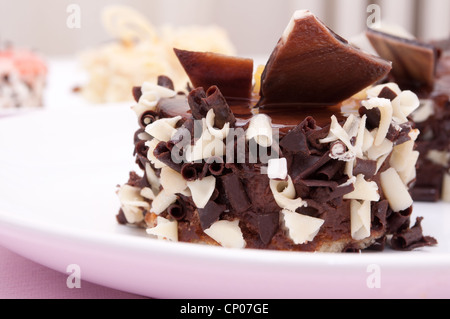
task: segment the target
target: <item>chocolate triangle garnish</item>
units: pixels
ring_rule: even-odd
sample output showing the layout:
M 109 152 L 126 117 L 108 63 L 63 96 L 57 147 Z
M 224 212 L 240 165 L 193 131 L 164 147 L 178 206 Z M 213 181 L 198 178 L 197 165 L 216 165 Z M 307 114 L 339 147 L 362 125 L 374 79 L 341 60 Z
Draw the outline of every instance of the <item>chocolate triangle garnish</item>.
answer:
M 271 56 L 262 75 L 262 79 L 259 106 L 270 106 L 294 104 L 298 106 L 302 104 L 315 105 L 327 105 L 336 104 L 350 97 L 361 90 L 386 76 L 391 69 L 391 63 L 382 59 L 366 53 L 352 46 L 346 41 L 329 29 L 316 17 L 308 11 L 297 11 L 283 34 Z
M 367 37 L 374 48 L 380 56 L 393 62 L 391 74 L 399 85 L 405 88 L 416 88 L 425 86 L 431 88 L 434 84 L 436 68 L 438 56 L 438 51 L 433 45 L 421 42 L 417 40 L 403 38 L 369 28 L 366 33 Z
M 175 49 L 175 53 L 186 72 L 194 88 L 203 87 L 205 91 L 212 86 L 217 86 L 227 99 L 231 98 L 246 99 L 250 98 L 252 88 L 253 72 L 253 60 L 249 59 L 208 52 L 197 52 Z

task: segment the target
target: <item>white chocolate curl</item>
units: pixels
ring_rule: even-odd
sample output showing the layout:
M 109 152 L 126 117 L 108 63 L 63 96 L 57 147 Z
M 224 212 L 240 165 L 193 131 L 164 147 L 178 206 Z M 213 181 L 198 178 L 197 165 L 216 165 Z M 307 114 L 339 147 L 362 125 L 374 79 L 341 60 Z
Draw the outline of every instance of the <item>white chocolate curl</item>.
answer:
M 221 220 L 214 223 L 207 229 L 204 232 L 222 246 L 228 248 L 244 248 L 246 245 L 242 232 L 239 226 L 239 220 L 229 221 L 225 220 Z
M 393 112 L 393 108 L 390 100 L 382 98 L 372 98 L 361 102 L 363 106 L 369 110 L 377 107 L 380 111 L 381 116 L 377 134 L 375 137 L 374 144 L 375 146 L 379 146 L 384 140 L 389 130 L 392 120 Z
M 284 181 L 272 180 L 270 182 L 270 188 L 275 200 L 279 207 L 292 211 L 294 211 L 301 207 L 307 207 L 307 203 L 300 198 L 295 198 L 296 196 L 294 185 L 290 176 L 288 176 L 288 181 Z
M 145 128 L 145 132 L 149 134 L 153 137 L 160 141 L 168 142 L 176 132 L 176 124 L 182 119 L 181 116 L 176 116 L 176 117 L 160 119 L 150 124 Z
M 364 201 L 361 203 L 356 200 L 351 200 L 351 235 L 353 239 L 357 240 L 361 240 L 366 238 L 370 236 L 371 220 L 371 208 L 370 201 Z
M 254 139 L 259 146 L 266 147 L 270 147 L 273 142 L 271 118 L 264 114 L 260 114 L 253 116 L 251 120 L 248 128 L 246 132 L 246 139 L 249 140 Z
M 404 210 L 410 207 L 413 203 L 411 196 L 408 191 L 402 180 L 394 168 L 390 168 L 382 173 L 380 175 L 381 186 L 390 206 L 394 212 L 399 212 Z
M 216 138 L 221 140 L 225 139 L 229 132 L 230 128 L 230 123 L 225 123 L 225 124 L 222 129 L 218 129 L 214 127 L 215 118 L 215 114 L 213 109 L 210 109 L 207 114 L 206 117 L 206 122 L 207 128 L 210 134 Z
M 144 219 L 142 209 L 147 209 L 151 206 L 144 199 L 140 194 L 141 190 L 140 188 L 127 185 L 123 185 L 118 191 L 118 195 L 121 205 L 122 210 L 128 223 L 132 224 L 141 222 Z
M 289 210 L 283 209 L 282 212 L 284 224 L 288 232 L 288 235 L 292 241 L 296 244 L 304 244 L 310 241 L 314 240 L 325 220 L 296 213 Z

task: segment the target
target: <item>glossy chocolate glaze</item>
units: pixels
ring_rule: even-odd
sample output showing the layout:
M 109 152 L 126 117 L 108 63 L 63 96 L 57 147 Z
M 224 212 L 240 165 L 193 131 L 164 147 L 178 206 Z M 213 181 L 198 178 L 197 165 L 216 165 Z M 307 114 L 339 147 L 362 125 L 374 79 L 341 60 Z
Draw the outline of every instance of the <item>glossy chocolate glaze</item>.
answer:
M 267 108 L 257 107 L 258 96 L 254 94 L 251 100 L 243 99 L 233 99 L 227 98 L 230 107 L 237 120 L 236 127 L 244 127 L 254 114 L 266 114 L 272 118 L 272 127 L 279 130 L 281 134 L 285 134 L 296 126 L 309 116 L 313 115 L 317 125 L 322 127 L 329 124 L 331 116 L 334 115 L 340 120 L 344 120 L 346 116 L 352 113 L 357 114 L 360 104 L 357 100 L 351 99 L 339 104 L 330 106 L 320 105 L 306 105 L 290 104 L 281 104 L 276 107 Z M 181 116 L 185 121 L 191 117 L 191 112 L 185 95 L 180 94 L 173 98 L 162 99 L 158 105 L 158 111 L 162 117 L 168 117 Z

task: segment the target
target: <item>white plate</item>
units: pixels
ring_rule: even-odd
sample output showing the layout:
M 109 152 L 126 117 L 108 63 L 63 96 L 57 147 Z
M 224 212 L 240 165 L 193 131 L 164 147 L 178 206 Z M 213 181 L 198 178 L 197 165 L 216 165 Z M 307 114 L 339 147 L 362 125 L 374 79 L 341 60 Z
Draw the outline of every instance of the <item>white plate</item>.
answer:
M 160 298 L 395 298 L 450 297 L 450 205 L 442 203 L 432 204 L 416 203 L 415 214 L 424 216 L 424 233 L 436 237 L 440 245 L 409 252 L 394 252 L 389 250 L 379 253 L 347 254 L 297 253 L 250 250 L 236 250 L 192 244 L 163 242 L 146 237 L 143 231 L 119 225 L 114 221 L 119 205 L 115 192 L 117 185 L 127 181 L 129 169 L 134 168 L 132 137 L 137 126 L 135 116 L 126 104 L 109 107 L 86 107 L 44 110 L 0 120 L 0 243 L 14 251 L 37 262 L 64 273 L 71 264 L 80 265 L 81 279 L 128 292 Z

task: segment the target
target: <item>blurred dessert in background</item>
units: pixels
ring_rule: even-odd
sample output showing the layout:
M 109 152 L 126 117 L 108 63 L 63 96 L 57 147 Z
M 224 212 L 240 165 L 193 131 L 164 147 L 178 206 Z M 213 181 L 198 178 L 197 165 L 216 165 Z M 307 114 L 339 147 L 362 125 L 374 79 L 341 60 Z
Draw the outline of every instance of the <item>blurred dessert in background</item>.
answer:
M 133 9 L 125 6 L 107 6 L 102 13 L 102 22 L 106 30 L 114 40 L 110 42 L 86 51 L 81 54 L 81 64 L 88 74 L 88 82 L 81 89 L 83 96 L 91 102 L 102 103 L 128 101 L 132 98 L 129 88 L 140 85 L 145 81 L 156 82 L 159 75 L 164 74 L 170 77 L 177 88 L 185 88 L 189 80 L 173 51 L 173 47 L 195 51 L 205 51 L 226 54 L 235 54 L 235 49 L 228 36 L 226 31 L 216 26 L 191 26 L 177 27 L 167 26 L 156 28 L 142 15 Z
M 43 106 L 43 94 L 45 86 L 47 74 L 47 69 L 46 62 L 37 54 L 29 50 L 20 48 L 16 48 L 11 45 L 5 47 L 0 49 L 0 109 L 8 109 L 28 107 L 36 107 Z

